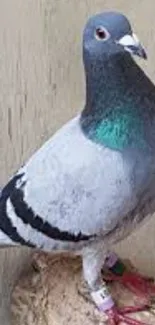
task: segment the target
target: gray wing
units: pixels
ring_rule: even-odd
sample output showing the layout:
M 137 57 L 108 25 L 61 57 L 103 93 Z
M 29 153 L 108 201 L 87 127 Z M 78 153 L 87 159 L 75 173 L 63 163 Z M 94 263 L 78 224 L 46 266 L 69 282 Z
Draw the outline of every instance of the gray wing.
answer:
M 0 229 L 10 237 L 12 241 L 25 245 L 47 249 L 61 248 L 68 247 L 68 243 L 73 246 L 79 243 L 88 241 L 100 234 L 106 233 L 115 227 L 122 213 L 129 209 L 128 204 L 131 208 L 129 181 L 127 177 L 127 168 L 123 163 L 119 153 L 114 153 L 89 141 L 82 133 L 79 126 L 78 117 L 70 122 L 65 126 L 38 151 L 30 159 L 9 182 L 3 190 L 0 200 Z M 119 178 L 124 179 L 118 194 L 118 182 Z M 127 201 L 123 199 L 126 195 L 130 196 Z M 110 168 L 109 163 L 115 166 L 114 168 Z

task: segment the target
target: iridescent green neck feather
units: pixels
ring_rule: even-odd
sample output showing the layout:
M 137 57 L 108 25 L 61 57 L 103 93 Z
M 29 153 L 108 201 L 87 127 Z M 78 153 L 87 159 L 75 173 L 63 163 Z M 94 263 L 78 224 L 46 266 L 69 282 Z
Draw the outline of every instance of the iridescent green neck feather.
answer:
M 103 144 L 108 147 L 114 149 L 121 150 L 128 147 L 135 147 L 133 146 L 143 147 L 145 144 L 143 123 L 135 110 L 135 112 L 128 107 L 116 107 L 107 118 L 103 118 L 96 126 L 93 139 L 98 143 Z
M 143 98 L 141 98 L 141 80 L 144 75 L 142 71 L 128 55 L 126 61 L 123 57 L 120 65 L 120 61 L 112 65 L 104 67 L 102 62 L 102 68 L 97 69 L 93 69 L 90 71 L 89 67 L 86 67 L 86 104 L 81 116 L 81 124 L 83 132 L 93 141 L 100 144 L 116 150 L 122 150 L 130 147 L 140 148 L 144 149 L 146 147 L 145 126 L 145 118 L 148 118 L 147 113 L 147 109 L 144 107 Z

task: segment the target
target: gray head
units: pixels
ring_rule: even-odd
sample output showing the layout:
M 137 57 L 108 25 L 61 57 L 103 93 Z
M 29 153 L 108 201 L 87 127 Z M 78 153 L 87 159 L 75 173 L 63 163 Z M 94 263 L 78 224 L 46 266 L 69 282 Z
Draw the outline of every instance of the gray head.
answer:
M 101 61 L 124 56 L 128 53 L 128 55 L 136 55 L 145 59 L 146 59 L 146 54 L 144 49 L 141 45 L 137 37 L 133 32 L 130 24 L 127 18 L 123 15 L 119 13 L 115 12 L 106 12 L 94 16 L 89 19 L 85 27 L 83 35 L 83 46 L 84 62 L 86 58 L 88 62 L 89 58 L 92 64 L 93 59 Z

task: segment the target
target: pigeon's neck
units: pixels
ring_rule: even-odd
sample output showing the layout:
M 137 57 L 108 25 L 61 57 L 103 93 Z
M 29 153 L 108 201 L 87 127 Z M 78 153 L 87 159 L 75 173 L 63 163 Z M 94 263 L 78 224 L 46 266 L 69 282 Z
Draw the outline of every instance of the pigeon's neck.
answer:
M 104 65 L 102 61 L 98 67 L 92 65 L 89 67 L 86 66 L 86 104 L 81 116 L 81 124 L 83 131 L 91 140 L 117 150 L 121 150 L 132 145 L 144 146 L 144 136 L 143 123 L 134 90 L 137 73 L 140 73 L 136 65 L 130 56 L 126 58 L 121 58 L 112 63 L 107 61 Z

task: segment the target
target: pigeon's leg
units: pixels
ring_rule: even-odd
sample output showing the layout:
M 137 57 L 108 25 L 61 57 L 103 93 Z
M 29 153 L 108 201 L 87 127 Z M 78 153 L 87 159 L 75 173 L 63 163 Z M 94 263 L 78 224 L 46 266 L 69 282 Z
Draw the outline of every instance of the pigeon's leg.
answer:
M 122 322 L 128 325 L 147 325 L 127 316 L 127 314 L 131 312 L 131 307 L 122 309 L 118 309 L 115 304 L 105 282 L 102 280 L 101 271 L 104 262 L 107 255 L 103 251 L 92 248 L 84 250 L 83 257 L 83 269 L 84 277 L 88 285 L 90 291 L 91 297 L 98 309 L 102 312 L 106 313 L 108 317 L 109 325 L 117 325 Z M 135 310 L 133 311 L 138 311 L 134 306 Z
M 135 272 L 128 271 L 127 269 L 115 253 L 111 253 L 107 256 L 105 264 L 111 272 L 109 280 L 113 280 L 118 281 L 128 288 L 131 291 L 139 297 L 141 298 L 141 301 L 143 301 L 143 305 L 151 305 L 151 302 L 155 296 L 155 284 L 149 279 Z

